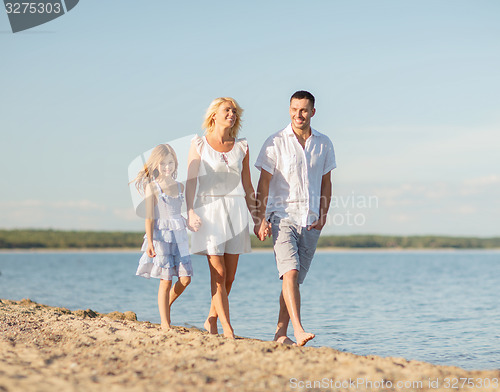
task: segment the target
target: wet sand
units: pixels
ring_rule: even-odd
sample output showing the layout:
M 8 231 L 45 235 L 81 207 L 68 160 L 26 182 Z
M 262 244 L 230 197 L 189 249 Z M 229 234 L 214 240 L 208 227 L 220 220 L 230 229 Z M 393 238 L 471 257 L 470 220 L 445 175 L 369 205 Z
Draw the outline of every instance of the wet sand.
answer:
M 373 356 L 359 356 L 329 348 L 297 347 L 284 346 L 277 343 L 244 338 L 230 340 L 193 328 L 175 327 L 169 331 L 162 331 L 157 324 L 136 321 L 136 316 L 133 312 L 98 314 L 89 309 L 75 311 L 38 304 L 28 300 L 17 301 L 0 300 L 0 391 L 239 391 L 295 391 L 300 390 L 337 391 L 500 391 L 500 370 L 469 371 L 456 367 L 438 366 L 423 362 Z

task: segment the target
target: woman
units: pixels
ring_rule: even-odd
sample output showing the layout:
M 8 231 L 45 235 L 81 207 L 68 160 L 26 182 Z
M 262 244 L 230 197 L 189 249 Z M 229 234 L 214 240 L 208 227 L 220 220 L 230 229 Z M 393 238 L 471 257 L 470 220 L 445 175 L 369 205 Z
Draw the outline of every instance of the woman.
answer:
M 204 326 L 211 334 L 217 334 L 217 317 L 221 322 L 225 337 L 234 338 L 234 332 L 230 322 L 228 297 L 236 272 L 239 255 L 251 251 L 248 224 L 248 210 L 254 217 L 255 205 L 255 196 L 250 175 L 248 146 L 246 139 L 237 137 L 241 124 L 241 116 L 243 111 L 233 98 L 217 98 L 212 102 L 207 110 L 204 121 L 205 136 L 193 138 L 188 159 L 188 179 L 186 185 L 186 203 L 188 211 L 188 225 L 193 231 L 191 239 L 191 253 L 206 254 L 210 269 L 212 298 L 210 311 Z

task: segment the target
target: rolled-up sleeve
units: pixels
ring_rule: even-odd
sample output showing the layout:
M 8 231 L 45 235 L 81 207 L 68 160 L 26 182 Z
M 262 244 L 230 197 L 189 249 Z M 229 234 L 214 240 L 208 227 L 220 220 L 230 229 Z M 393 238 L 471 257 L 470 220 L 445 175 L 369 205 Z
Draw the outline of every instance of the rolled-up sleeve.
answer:
M 327 138 L 327 140 L 325 144 L 326 153 L 326 157 L 324 163 L 323 175 L 327 174 L 329 172 L 337 167 L 336 162 L 335 154 L 333 144 L 329 138 Z
M 255 167 L 260 171 L 263 169 L 273 175 L 276 167 L 276 155 L 273 137 L 271 137 L 266 140 L 260 151 L 259 155 L 255 163 Z

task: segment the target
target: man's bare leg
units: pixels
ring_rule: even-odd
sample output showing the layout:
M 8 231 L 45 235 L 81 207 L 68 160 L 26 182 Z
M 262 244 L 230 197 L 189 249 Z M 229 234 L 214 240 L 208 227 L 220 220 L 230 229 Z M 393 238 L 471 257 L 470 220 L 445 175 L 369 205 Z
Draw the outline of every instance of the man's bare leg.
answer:
M 287 335 L 287 331 L 290 319 L 286 306 L 283 296 L 283 292 L 281 292 L 279 301 L 280 305 L 279 315 L 278 320 L 277 329 L 273 340 L 280 343 L 288 345 L 296 345 L 296 343 L 291 340 Z
M 301 323 L 300 312 L 300 291 L 298 281 L 299 270 L 292 270 L 287 272 L 283 276 L 282 293 L 287 310 L 294 329 L 294 335 L 297 341 L 297 345 L 302 346 L 315 337 L 315 335 L 304 330 Z
M 239 256 L 238 254 L 224 254 L 224 262 L 226 269 L 226 291 L 228 296 L 229 296 L 235 276 L 237 268 Z M 217 319 L 218 319 L 217 312 L 215 306 L 214 301 L 211 301 L 211 305 L 210 309 L 209 314 L 204 324 L 204 328 L 211 334 L 218 334 Z M 212 285 L 212 297 L 215 292 L 215 285 Z

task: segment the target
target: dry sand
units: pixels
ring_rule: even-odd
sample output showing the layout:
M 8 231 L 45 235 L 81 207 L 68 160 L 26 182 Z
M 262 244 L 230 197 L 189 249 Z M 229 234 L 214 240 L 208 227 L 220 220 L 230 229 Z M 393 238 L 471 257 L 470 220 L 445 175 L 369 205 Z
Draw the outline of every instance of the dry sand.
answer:
M 232 391 L 295 391 L 300 390 L 333 391 L 500 391 L 495 381 L 500 382 L 500 371 L 468 371 L 455 367 L 436 366 L 431 364 L 399 358 L 382 358 L 374 356 L 359 356 L 327 348 L 290 347 L 271 342 L 240 338 L 233 341 L 198 330 L 178 327 L 166 332 L 160 330 L 158 325 L 147 322 L 138 322 L 133 312 L 101 314 L 89 310 L 70 311 L 64 308 L 49 307 L 26 300 L 18 301 L 0 300 L 0 391 Z

